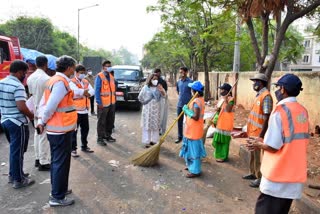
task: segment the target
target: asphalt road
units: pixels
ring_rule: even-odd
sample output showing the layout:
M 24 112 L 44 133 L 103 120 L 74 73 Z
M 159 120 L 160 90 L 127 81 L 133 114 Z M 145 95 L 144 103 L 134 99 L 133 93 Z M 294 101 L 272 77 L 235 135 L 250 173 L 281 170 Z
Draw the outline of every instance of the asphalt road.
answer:
M 72 159 L 69 185 L 74 193 L 70 195 L 77 201 L 73 206 L 58 208 L 50 208 L 48 204 L 48 198 L 50 191 L 50 172 L 40 172 L 34 167 L 33 134 L 30 138 L 28 151 L 25 156 L 25 172 L 29 172 L 36 182 L 33 186 L 18 190 L 14 190 L 7 182 L 9 145 L 6 140 L 4 134 L 0 134 L 0 213 L 6 214 L 13 213 L 119 213 L 209 213 L 231 213 L 244 214 L 253 213 L 255 203 L 259 192 L 255 189 L 248 187 L 248 182 L 240 178 L 245 172 L 237 162 L 238 154 L 231 154 L 229 163 L 216 163 L 212 157 L 212 150 L 209 139 L 206 146 L 209 158 L 207 162 L 203 164 L 203 176 L 192 179 L 185 178 L 184 161 L 178 157 L 179 146 L 173 143 L 176 136 L 176 128 L 168 137 L 161 150 L 159 165 L 151 168 L 133 166 L 128 159 L 134 154 L 143 150 L 141 143 L 140 112 L 122 109 L 116 113 L 116 127 L 114 135 L 118 142 L 109 143 L 107 147 L 102 147 L 96 144 L 96 117 L 90 117 L 89 146 L 95 151 L 90 155 L 79 151 L 80 157 Z M 175 100 L 170 100 L 170 111 L 168 123 L 172 122 L 175 116 Z

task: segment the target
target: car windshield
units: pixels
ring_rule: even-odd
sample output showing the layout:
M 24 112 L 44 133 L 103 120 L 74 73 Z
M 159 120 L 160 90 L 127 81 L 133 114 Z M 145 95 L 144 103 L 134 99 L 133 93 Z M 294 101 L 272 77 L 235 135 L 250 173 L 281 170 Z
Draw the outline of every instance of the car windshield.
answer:
M 139 78 L 139 70 L 122 69 L 114 69 L 114 73 L 116 81 L 117 80 L 138 80 Z

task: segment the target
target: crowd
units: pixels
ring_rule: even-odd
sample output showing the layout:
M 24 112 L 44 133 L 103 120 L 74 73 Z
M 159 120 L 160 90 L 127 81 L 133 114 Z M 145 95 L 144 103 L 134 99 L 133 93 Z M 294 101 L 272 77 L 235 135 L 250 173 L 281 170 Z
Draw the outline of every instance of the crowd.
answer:
M 29 137 L 28 121 L 31 121 L 35 129 L 34 139 L 35 157 L 35 166 L 41 171 L 50 171 L 51 179 L 51 192 L 49 198 L 49 206 L 65 206 L 73 204 L 74 200 L 66 196 L 73 192 L 68 187 L 71 156 L 75 158 L 79 156 L 77 149 L 77 133 L 80 128 L 81 151 L 88 153 L 95 152 L 88 146 L 89 120 L 89 112 L 97 117 L 97 145 L 104 146 L 117 140 L 112 135 L 115 119 L 116 90 L 117 86 L 110 61 L 103 61 L 101 71 L 94 77 L 91 70 L 77 63 L 71 56 L 61 56 L 56 63 L 55 74 L 48 67 L 48 59 L 44 56 L 39 56 L 36 60 L 37 69 L 28 79 L 27 83 L 31 98 L 27 97 L 25 89 L 22 83 L 28 70 L 28 66 L 24 61 L 16 60 L 10 65 L 10 75 L 4 79 L 0 81 L 0 95 L 1 123 L 10 146 L 9 159 L 10 165 L 8 182 L 16 189 L 29 186 L 35 183 L 28 173 L 23 172 L 24 154 L 27 150 Z M 249 173 L 242 178 L 255 180 L 249 186 L 260 187 L 261 194 L 256 202 L 255 213 L 288 213 L 293 199 L 301 198 L 303 184 L 306 180 L 306 148 L 309 136 L 308 114 L 306 110 L 296 99 L 302 89 L 302 84 L 299 78 L 291 73 L 283 76 L 274 84 L 277 103 L 274 110 L 272 96 L 267 88 L 268 78 L 263 74 L 257 74 L 252 78 L 253 88 L 257 93 L 248 118 L 247 129 L 248 139 L 246 147 L 250 152 L 250 160 Z M 175 143 L 183 142 L 179 156 L 185 160 L 187 173 L 186 178 L 193 178 L 201 176 L 201 163 L 206 154 L 203 138 L 204 132 L 204 114 L 205 110 L 204 87 L 201 82 L 191 80 L 188 76 L 188 70 L 185 66 L 179 69 L 180 78 L 176 85 L 176 91 L 179 96 L 177 107 L 177 117 L 181 112 L 185 115 L 178 120 L 178 135 Z M 142 143 L 146 149 L 158 143 L 160 136 L 165 133 L 167 124 L 168 106 L 167 83 L 161 76 L 161 69 L 156 69 L 149 76 L 138 97 L 143 106 L 141 115 Z M 219 87 L 221 100 L 215 109 L 216 113 L 210 120 L 215 129 L 212 145 L 214 149 L 214 157 L 218 163 L 228 161 L 230 140 L 233 128 L 235 100 L 232 95 L 232 85 L 225 83 Z M 97 114 L 94 110 L 95 102 L 97 107 Z

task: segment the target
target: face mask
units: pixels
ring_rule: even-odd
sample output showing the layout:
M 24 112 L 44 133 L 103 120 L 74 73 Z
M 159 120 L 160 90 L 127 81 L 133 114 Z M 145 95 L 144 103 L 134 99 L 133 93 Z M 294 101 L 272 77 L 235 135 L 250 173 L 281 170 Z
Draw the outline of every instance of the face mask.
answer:
M 283 94 L 281 93 L 281 89 L 279 89 L 276 91 L 275 92 L 276 99 L 278 100 L 279 103 L 283 98 Z
M 78 78 L 81 80 L 84 78 L 85 78 L 85 74 L 79 74 Z
M 151 81 L 154 86 L 156 86 L 158 84 L 158 80 L 153 80 Z
M 260 82 L 256 82 L 253 84 L 253 88 L 255 91 L 259 91 L 260 86 Z
M 23 82 L 26 76 L 24 73 L 21 77 L 21 78 L 18 79 L 22 82 Z
M 224 91 L 219 94 L 222 96 L 226 96 L 228 93 L 228 91 Z
M 92 71 L 90 71 L 89 70 L 88 75 L 92 75 Z

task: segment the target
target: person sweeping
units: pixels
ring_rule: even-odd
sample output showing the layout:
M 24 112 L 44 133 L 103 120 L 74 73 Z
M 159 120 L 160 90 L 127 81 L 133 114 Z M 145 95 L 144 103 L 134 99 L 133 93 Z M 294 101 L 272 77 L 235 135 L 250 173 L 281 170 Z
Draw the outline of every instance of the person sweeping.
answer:
M 203 134 L 204 118 L 204 111 L 205 105 L 203 97 L 203 90 L 204 88 L 200 81 L 196 81 L 187 85 L 190 87 L 193 94 L 198 93 L 195 99 L 188 105 L 184 105 L 183 111 L 186 116 L 186 121 L 183 140 L 182 148 L 181 148 L 179 156 L 185 159 L 186 164 L 187 168 L 186 169 L 190 172 L 185 176 L 188 178 L 192 178 L 197 177 L 201 175 L 201 159 L 206 157 L 206 152 L 202 140 Z
M 217 119 L 216 129 L 214 135 L 213 141 L 212 144 L 215 149 L 214 154 L 214 156 L 217 162 L 223 162 L 228 160 L 229 151 L 229 147 L 231 139 L 231 131 L 233 130 L 234 118 L 233 108 L 234 106 L 234 100 L 230 91 L 233 88 L 228 83 L 224 83 L 223 85 L 219 87 L 221 96 L 224 101 Z

